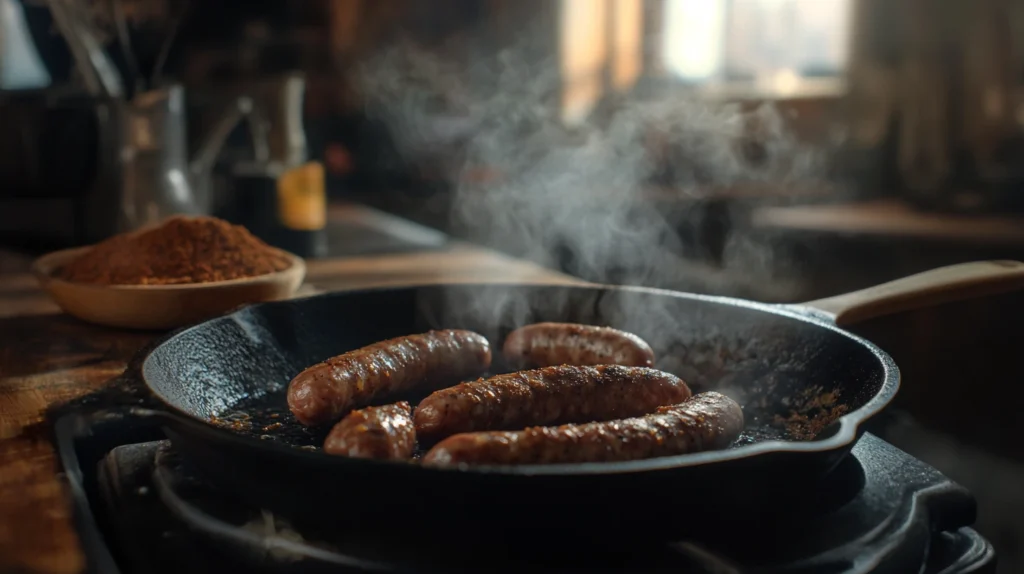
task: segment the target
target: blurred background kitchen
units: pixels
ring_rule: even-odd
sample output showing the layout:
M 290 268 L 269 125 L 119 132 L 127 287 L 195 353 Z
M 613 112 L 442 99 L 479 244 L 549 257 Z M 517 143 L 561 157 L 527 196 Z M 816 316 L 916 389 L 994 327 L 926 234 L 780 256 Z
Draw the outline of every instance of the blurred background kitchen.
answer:
M 489 184 L 528 188 L 522 172 L 550 169 L 555 156 L 597 133 L 611 145 L 643 147 L 642 157 L 630 150 L 628 175 L 587 199 L 657 206 L 677 272 L 644 273 L 647 284 L 781 301 L 803 299 L 950 262 L 983 257 L 1019 257 L 1024 234 L 1020 223 L 1024 106 L 1021 97 L 1023 6 L 1009 1 L 927 3 L 862 0 L 624 0 L 381 2 L 223 2 L 211 7 L 175 0 L 62 2 L 3 0 L 2 60 L 0 236 L 31 248 L 92 242 L 144 220 L 136 190 L 148 178 L 179 167 L 190 177 L 187 191 L 166 182 L 158 195 L 159 210 L 225 214 L 244 203 L 232 189 L 257 185 L 262 176 L 314 159 L 324 163 L 329 196 L 367 202 L 450 233 L 470 233 L 475 225 L 452 216 L 452 199 L 484 195 Z M 598 279 L 628 280 L 635 270 L 575 269 L 571 244 L 549 263 Z M 138 117 L 159 123 L 156 142 L 129 127 Z M 540 257 L 520 240 L 488 235 L 508 250 Z M 583 202 L 582 190 L 562 190 Z
M 270 242 L 316 259 L 389 238 L 367 238 L 368 230 L 330 223 L 331 201 L 359 202 L 434 230 L 595 281 L 629 283 L 786 303 L 848 291 L 937 266 L 976 259 L 1024 259 L 1024 2 L 1009 0 L 497 0 L 370 1 L 0 0 L 0 243 L 26 253 L 90 243 L 174 213 L 209 213 L 244 224 Z M 889 318 L 856 329 L 894 355 L 906 378 L 897 409 L 875 431 L 966 484 L 981 501 L 980 531 L 995 543 L 1005 572 L 1020 571 L 1024 506 L 1020 368 L 1014 352 L 1023 298 L 1014 294 Z M 275 184 L 284 172 L 307 165 L 330 201 L 280 198 Z M 438 237 L 428 233 L 402 240 L 426 248 Z

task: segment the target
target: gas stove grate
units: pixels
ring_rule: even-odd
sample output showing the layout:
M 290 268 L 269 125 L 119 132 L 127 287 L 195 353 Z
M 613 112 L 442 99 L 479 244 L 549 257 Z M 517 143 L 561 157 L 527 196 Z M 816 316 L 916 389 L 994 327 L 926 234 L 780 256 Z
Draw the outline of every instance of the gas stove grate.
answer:
M 436 536 L 403 537 L 400 533 L 429 531 L 415 518 L 386 536 L 292 524 L 287 518 L 249 507 L 209 487 L 190 472 L 158 430 L 130 427 L 129 419 L 92 417 L 74 412 L 57 421 L 56 438 L 74 498 L 78 526 L 92 571 L 101 574 L 143 572 L 222 572 L 226 568 L 265 572 L 473 572 L 485 565 L 488 572 L 750 572 L 782 574 L 820 572 L 940 573 L 995 572 L 992 546 L 969 527 L 974 519 L 974 500 L 968 492 L 928 466 L 868 433 L 863 437 L 848 458 L 806 501 L 782 515 L 736 517 L 728 533 L 715 533 L 674 544 L 600 546 L 535 544 L 520 550 L 506 548 L 504 536 L 471 536 L 473 529 Z M 339 509 L 339 524 L 358 523 Z M 531 540 L 528 532 L 511 535 L 513 541 Z M 92 430 L 84 439 L 80 431 L 84 424 Z

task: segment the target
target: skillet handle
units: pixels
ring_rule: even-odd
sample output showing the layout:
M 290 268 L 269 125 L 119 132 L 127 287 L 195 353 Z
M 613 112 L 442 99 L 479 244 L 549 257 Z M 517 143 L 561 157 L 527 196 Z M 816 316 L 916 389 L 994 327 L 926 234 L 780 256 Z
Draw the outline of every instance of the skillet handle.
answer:
M 979 261 L 943 267 L 927 271 L 857 291 L 805 303 L 801 306 L 814 308 L 831 316 L 836 324 L 842 326 L 881 316 L 952 302 L 1024 289 L 1024 263 L 1016 261 Z

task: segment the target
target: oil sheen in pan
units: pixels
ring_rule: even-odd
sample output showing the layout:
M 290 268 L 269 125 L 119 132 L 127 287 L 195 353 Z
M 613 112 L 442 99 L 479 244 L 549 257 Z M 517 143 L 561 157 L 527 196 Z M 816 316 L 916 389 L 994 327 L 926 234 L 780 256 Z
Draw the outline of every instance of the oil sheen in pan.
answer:
M 308 450 L 320 450 L 333 424 L 309 427 L 299 422 L 287 407 L 287 388 L 258 397 L 245 398 L 210 422 L 243 435 L 281 443 Z M 432 391 L 421 390 L 401 394 L 374 402 L 374 404 L 384 404 L 404 400 L 415 406 Z M 419 452 L 414 456 L 419 456 L 423 452 Z
M 257 398 L 245 399 L 236 404 L 234 408 L 217 418 L 214 423 L 238 433 L 264 440 L 270 440 L 308 450 L 319 450 L 330 429 L 330 425 L 319 427 L 308 427 L 298 422 L 287 407 L 286 389 Z M 748 420 L 748 424 L 744 431 L 731 447 L 741 446 L 771 440 L 801 440 L 787 429 L 786 424 L 779 424 L 778 418 L 762 417 L 754 417 Z M 416 404 L 421 397 L 415 397 L 412 404 Z M 416 452 L 417 458 L 423 452 Z M 407 400 L 413 397 L 402 397 Z
M 300 423 L 290 411 L 287 400 L 287 387 L 259 397 L 248 397 L 241 400 L 211 421 L 212 423 L 240 434 L 265 440 L 269 440 L 309 450 L 319 450 L 331 429 L 333 424 L 309 427 Z M 415 406 L 435 389 L 413 390 L 373 402 L 377 405 L 404 400 Z M 485 373 L 482 377 L 490 377 L 491 373 Z

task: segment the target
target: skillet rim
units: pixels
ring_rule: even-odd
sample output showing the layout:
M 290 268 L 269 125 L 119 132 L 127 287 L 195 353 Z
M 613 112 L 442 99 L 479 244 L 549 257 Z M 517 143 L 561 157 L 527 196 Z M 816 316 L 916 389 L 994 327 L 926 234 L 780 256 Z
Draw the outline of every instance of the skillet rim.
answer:
M 837 326 L 829 313 L 803 304 L 771 304 L 730 297 L 707 295 L 649 287 L 591 283 L 573 284 L 518 282 L 497 282 L 433 283 L 399 286 L 385 286 L 324 293 L 286 300 L 257 303 L 170 333 L 145 351 L 141 361 L 130 367 L 150 392 L 170 413 L 175 423 L 201 426 L 203 432 L 215 432 L 220 440 L 246 448 L 294 456 L 316 466 L 341 466 L 353 464 L 412 469 L 421 472 L 524 476 L 570 476 L 618 474 L 668 470 L 733 462 L 778 453 L 821 454 L 851 448 L 858 438 L 860 426 L 883 410 L 894 398 L 900 386 L 900 372 L 893 359 L 876 345 Z M 320 451 L 309 451 L 270 441 L 264 441 L 224 429 L 181 409 L 150 384 L 146 376 L 147 366 L 155 352 L 175 338 L 221 320 L 240 320 L 240 316 L 257 308 L 293 304 L 304 300 L 342 295 L 427 289 L 451 288 L 552 288 L 612 292 L 634 292 L 744 308 L 796 320 L 829 330 L 862 346 L 876 358 L 884 375 L 877 393 L 861 407 L 837 418 L 838 429 L 826 439 L 802 442 L 782 440 L 770 440 L 729 449 L 619 462 L 574 463 L 539 465 L 480 465 L 434 466 L 412 465 L 405 461 L 363 459 L 326 454 Z

